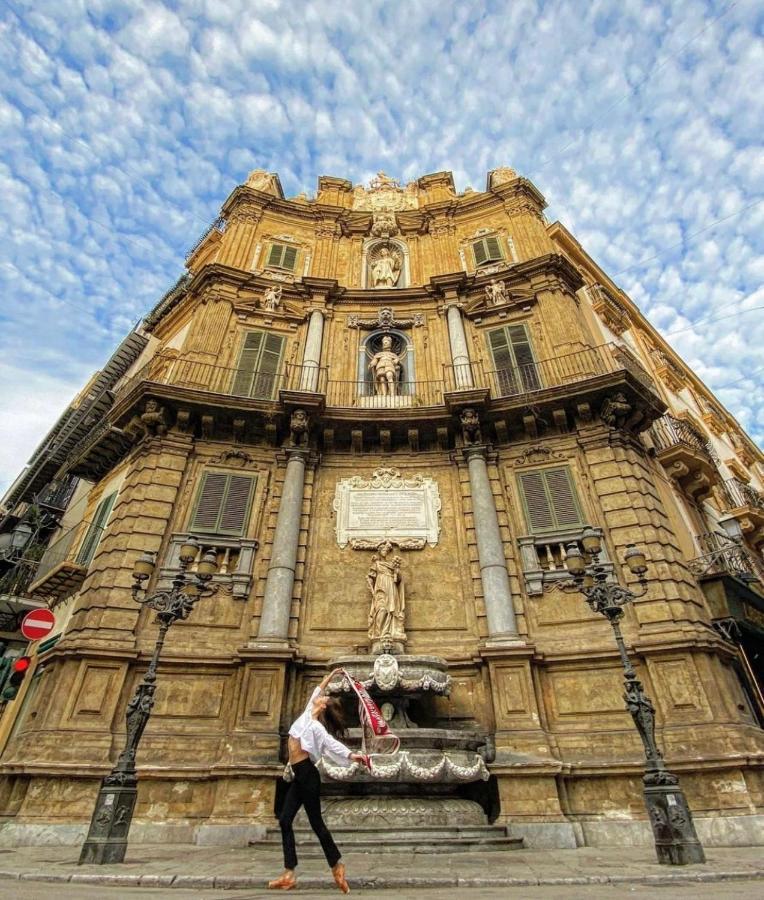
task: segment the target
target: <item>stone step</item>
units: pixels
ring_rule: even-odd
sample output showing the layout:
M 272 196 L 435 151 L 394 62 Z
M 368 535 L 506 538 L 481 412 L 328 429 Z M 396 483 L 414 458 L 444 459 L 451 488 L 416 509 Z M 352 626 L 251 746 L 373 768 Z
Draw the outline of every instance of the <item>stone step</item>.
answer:
M 464 852 L 472 850 L 510 850 L 523 848 L 523 838 L 509 838 L 506 828 L 497 826 L 443 826 L 431 828 L 392 829 L 388 828 L 332 828 L 332 833 L 338 845 L 350 852 L 372 853 L 389 852 Z M 320 857 L 322 853 L 311 828 L 295 828 L 295 838 L 301 854 L 307 858 Z M 256 847 L 281 847 L 281 837 L 279 829 L 269 828 L 263 841 L 257 842 Z

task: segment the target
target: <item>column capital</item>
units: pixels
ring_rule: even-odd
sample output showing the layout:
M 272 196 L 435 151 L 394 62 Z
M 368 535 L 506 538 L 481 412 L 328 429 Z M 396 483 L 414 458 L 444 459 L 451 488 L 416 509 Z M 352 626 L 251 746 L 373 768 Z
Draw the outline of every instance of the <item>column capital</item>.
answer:
M 486 461 L 491 448 L 486 444 L 475 444 L 463 448 L 462 451 L 464 458 L 467 462 L 474 458 L 480 458 Z

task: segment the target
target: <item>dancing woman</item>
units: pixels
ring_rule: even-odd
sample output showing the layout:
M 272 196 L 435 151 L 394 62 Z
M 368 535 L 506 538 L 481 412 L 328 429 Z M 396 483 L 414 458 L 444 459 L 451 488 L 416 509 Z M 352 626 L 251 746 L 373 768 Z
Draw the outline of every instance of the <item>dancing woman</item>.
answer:
M 304 805 L 310 824 L 319 840 L 337 885 L 343 893 L 349 893 L 350 889 L 345 877 L 345 866 L 340 860 L 341 855 L 322 817 L 320 801 L 320 775 L 315 765 L 323 754 L 344 767 L 356 762 L 368 765 L 367 759 L 363 754 L 353 752 L 337 739 L 346 735 L 340 702 L 325 695 L 326 686 L 338 670 L 333 670 L 313 692 L 304 711 L 290 728 L 288 742 L 289 760 L 294 776 L 287 792 L 279 819 L 282 836 L 285 871 L 279 878 L 269 882 L 268 888 L 290 890 L 297 885 L 295 871 L 297 864 L 293 821 L 300 807 Z

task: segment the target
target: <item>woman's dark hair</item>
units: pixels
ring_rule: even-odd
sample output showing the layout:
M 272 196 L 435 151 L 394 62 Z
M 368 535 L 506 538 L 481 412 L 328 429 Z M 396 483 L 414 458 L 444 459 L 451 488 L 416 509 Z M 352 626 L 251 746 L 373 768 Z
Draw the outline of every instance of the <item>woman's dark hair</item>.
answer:
M 341 701 L 336 698 L 329 698 L 326 706 L 321 715 L 324 724 L 328 731 L 337 739 L 342 740 L 347 738 L 345 719 L 342 707 Z

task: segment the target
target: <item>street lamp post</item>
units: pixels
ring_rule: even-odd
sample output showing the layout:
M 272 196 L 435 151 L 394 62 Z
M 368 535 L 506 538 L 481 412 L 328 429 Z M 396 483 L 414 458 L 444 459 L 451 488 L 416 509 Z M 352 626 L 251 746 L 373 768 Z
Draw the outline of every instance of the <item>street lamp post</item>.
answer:
M 677 776 L 668 771 L 655 739 L 655 710 L 628 656 L 620 625 L 624 605 L 645 594 L 647 590 L 645 554 L 634 545 L 628 545 L 624 558 L 629 569 L 638 579 L 638 590 L 634 591 L 608 579 L 608 568 L 600 563 L 601 541 L 599 529 L 586 527 L 582 536 L 583 553 L 576 542 L 566 548 L 566 567 L 574 580 L 572 588 L 582 593 L 591 609 L 605 616 L 611 624 L 624 671 L 625 701 L 644 746 L 645 762 L 643 781 L 643 795 L 653 833 L 658 861 L 663 864 L 680 865 L 705 862 L 704 852 L 696 833 L 691 813 Z
M 187 618 L 198 600 L 215 592 L 216 588 L 207 585 L 217 570 L 216 554 L 209 549 L 199 562 L 195 572 L 189 574 L 188 567 L 197 558 L 200 548 L 195 539 L 190 538 L 182 546 L 180 552 L 180 567 L 170 589 L 147 595 L 143 586 L 153 572 L 156 563 L 152 554 L 143 553 L 134 565 L 132 593 L 134 601 L 155 611 L 159 629 L 153 653 L 146 672 L 127 706 L 125 745 L 114 768 L 102 781 L 87 837 L 82 847 L 79 862 L 101 864 L 123 862 L 126 853 L 128 836 L 137 796 L 136 752 L 154 705 L 158 662 L 167 632 L 176 621 Z

